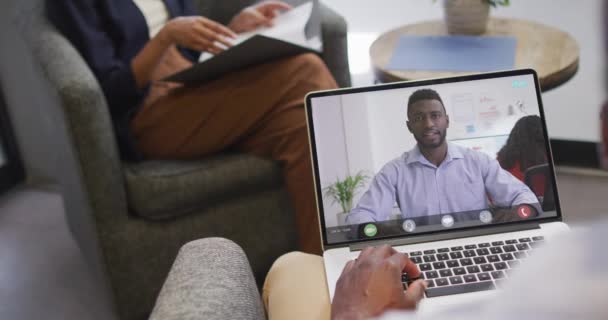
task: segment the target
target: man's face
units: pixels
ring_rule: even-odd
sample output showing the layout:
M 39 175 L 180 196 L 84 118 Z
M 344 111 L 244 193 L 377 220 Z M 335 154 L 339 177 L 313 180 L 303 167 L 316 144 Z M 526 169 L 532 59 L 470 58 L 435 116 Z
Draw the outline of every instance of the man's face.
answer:
M 428 149 L 436 148 L 440 146 L 444 143 L 448 126 L 449 128 L 449 118 L 446 114 L 443 106 L 440 101 L 432 99 L 428 99 L 426 100 L 420 100 L 411 105 L 409 109 L 407 125 L 409 130 L 414 136 L 420 147 Z

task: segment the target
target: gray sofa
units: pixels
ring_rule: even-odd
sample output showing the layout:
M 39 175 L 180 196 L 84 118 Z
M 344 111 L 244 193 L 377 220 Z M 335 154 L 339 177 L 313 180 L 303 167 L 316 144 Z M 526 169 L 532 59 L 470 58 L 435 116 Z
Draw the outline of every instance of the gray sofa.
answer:
M 90 263 L 92 270 L 106 278 L 119 315 L 123 319 L 141 319 L 148 316 L 180 247 L 187 242 L 204 237 L 224 237 L 232 240 L 242 247 L 249 260 L 259 286 L 271 264 L 281 254 L 296 249 L 296 239 L 293 212 L 287 197 L 278 165 L 271 161 L 247 155 L 226 153 L 198 161 L 146 161 L 139 163 L 128 163 L 120 160 L 105 99 L 97 82 L 83 60 L 67 40 L 45 21 L 43 13 L 44 0 L 10 1 L 13 20 L 20 30 L 48 82 L 55 91 L 61 104 L 60 117 L 65 120 L 68 136 L 67 141 L 74 151 L 76 165 L 67 170 L 74 170 L 77 180 L 71 180 L 63 187 L 67 219 L 70 229 Z M 343 19 L 324 6 L 321 10 L 324 51 L 322 55 L 341 86 L 350 86 L 346 48 L 346 27 Z M 211 18 L 224 19 L 243 5 L 245 1 L 198 1 L 199 8 Z M 142 217 L 145 213 L 154 210 L 165 218 L 153 220 Z M 58 170 L 47 173 L 61 181 L 66 172 Z
M 208 320 L 239 319 L 248 320 L 265 319 L 265 311 L 246 256 L 240 247 L 230 240 L 219 238 L 206 238 L 188 243 L 181 248 L 178 255 L 157 299 L 150 320 L 188 320 L 203 319 Z

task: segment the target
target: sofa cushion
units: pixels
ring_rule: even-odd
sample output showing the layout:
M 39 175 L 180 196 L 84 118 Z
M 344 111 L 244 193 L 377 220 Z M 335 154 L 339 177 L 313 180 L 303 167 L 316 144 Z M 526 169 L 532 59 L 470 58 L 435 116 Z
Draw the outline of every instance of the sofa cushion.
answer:
M 249 155 L 241 154 L 222 154 L 204 160 L 190 161 L 174 161 L 156 160 L 125 164 L 124 168 L 127 186 L 128 201 L 132 213 L 151 219 L 162 219 L 171 218 L 181 215 L 224 201 L 237 198 L 244 195 L 268 189 L 282 185 L 283 180 L 280 166 L 275 162 Z

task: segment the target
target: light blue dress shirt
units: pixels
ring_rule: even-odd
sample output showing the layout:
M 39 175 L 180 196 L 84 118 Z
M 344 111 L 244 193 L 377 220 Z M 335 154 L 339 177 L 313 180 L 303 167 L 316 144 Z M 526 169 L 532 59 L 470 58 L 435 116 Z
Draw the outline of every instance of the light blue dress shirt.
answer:
M 385 165 L 373 179 L 369 188 L 346 218 L 346 224 L 356 224 L 389 220 L 395 201 L 398 205 L 403 218 L 415 217 L 475 210 L 489 208 L 489 197 L 494 205 L 500 207 L 508 207 L 524 203 L 535 204 L 539 201 L 532 191 L 523 183 L 508 172 L 502 169 L 497 161 L 482 153 L 450 143 L 448 143 L 448 151 L 445 159 L 438 167 L 428 161 L 421 153 L 417 146 Z

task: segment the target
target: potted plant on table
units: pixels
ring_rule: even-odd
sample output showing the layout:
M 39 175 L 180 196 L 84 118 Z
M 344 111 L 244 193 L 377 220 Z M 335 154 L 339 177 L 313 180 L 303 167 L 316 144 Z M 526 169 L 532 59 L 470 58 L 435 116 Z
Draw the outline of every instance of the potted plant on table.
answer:
M 510 4 L 510 0 L 443 0 L 444 13 L 444 17 L 448 33 L 451 34 L 477 35 L 485 33 L 488 23 L 490 7 L 507 6 Z
M 332 203 L 339 203 L 342 211 L 337 214 L 338 225 L 343 225 L 345 217 L 351 210 L 353 206 L 353 200 L 358 190 L 363 187 L 369 178 L 370 177 L 361 171 L 353 176 L 346 176 L 342 181 L 337 177 L 336 182 L 324 188 L 324 197 L 332 199 Z

